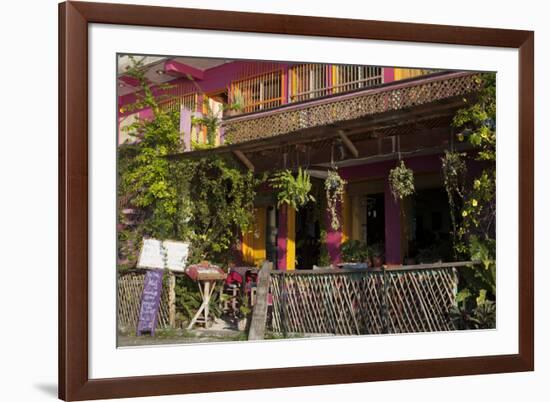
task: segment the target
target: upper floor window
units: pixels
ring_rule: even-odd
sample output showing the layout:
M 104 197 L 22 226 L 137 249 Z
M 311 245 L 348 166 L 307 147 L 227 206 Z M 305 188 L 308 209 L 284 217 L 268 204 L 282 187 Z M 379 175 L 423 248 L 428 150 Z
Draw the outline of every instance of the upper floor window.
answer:
M 240 112 L 245 113 L 271 108 L 279 106 L 283 103 L 283 74 L 282 70 L 276 70 L 236 81 L 231 83 L 230 98 L 230 103 L 234 103 L 238 100 L 234 99 L 238 93 L 240 97 L 239 103 L 242 105 Z

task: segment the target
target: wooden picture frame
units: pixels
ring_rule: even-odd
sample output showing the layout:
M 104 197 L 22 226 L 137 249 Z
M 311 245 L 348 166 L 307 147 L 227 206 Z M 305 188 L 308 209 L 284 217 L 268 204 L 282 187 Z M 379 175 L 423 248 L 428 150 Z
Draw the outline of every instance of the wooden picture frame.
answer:
M 313 385 L 525 371 L 534 370 L 534 32 L 528 31 L 327 18 L 130 5 L 68 2 L 59 4 L 59 397 L 65 400 L 75 400 L 129 397 Z M 88 27 L 92 23 L 234 31 L 330 37 L 519 48 L 519 262 L 519 354 L 506 355 L 284 368 L 239 371 L 100 379 L 88 379 L 88 214 L 89 210 L 88 185 Z

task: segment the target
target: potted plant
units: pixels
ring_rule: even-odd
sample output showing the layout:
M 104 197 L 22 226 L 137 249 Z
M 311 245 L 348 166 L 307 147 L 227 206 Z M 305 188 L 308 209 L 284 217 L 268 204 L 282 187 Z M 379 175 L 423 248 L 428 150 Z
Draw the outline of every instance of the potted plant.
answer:
M 383 248 L 381 244 L 377 243 L 370 246 L 369 247 L 369 255 L 371 256 L 372 260 L 372 266 L 376 268 L 377 268 L 381 267 L 384 263 L 384 253 Z
M 277 172 L 273 175 L 269 181 L 272 187 L 277 190 L 277 205 L 278 207 L 285 204 L 297 210 L 298 209 L 311 201 L 315 201 L 315 199 L 310 193 L 312 189 L 312 185 L 309 173 L 299 168 L 295 176 L 289 169 L 287 169 Z
M 368 265 L 368 260 L 369 254 L 368 249 L 365 243 L 358 240 L 348 240 L 341 244 L 340 248 L 342 257 L 344 263 L 352 263 L 344 265 L 351 265 L 355 267 L 360 267 L 366 263 Z
M 325 187 L 327 203 L 327 210 L 330 215 L 330 225 L 333 230 L 337 230 L 340 228 L 341 224 L 338 211 L 338 204 L 342 204 L 343 200 L 344 190 L 346 182 L 338 173 L 337 170 L 329 170 L 327 177 L 325 180 Z

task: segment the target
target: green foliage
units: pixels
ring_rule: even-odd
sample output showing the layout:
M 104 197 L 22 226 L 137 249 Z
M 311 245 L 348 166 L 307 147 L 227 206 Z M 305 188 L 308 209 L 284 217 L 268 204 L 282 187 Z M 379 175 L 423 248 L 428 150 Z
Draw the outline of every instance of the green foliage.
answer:
M 241 297 L 240 295 L 238 303 L 239 307 L 239 318 L 245 318 L 249 316 L 252 312 L 252 310 L 248 296 L 246 292 L 241 292 Z
M 468 328 L 493 328 L 496 308 L 495 300 L 496 294 L 496 250 L 495 233 L 496 199 L 496 77 L 493 73 L 481 74 L 478 83 L 483 83 L 482 88 L 474 104 L 469 104 L 457 112 L 453 120 L 453 125 L 458 131 L 457 140 L 466 141 L 475 149 L 474 159 L 483 163 L 483 168 L 478 176 L 474 177 L 469 184 L 462 183 L 465 172 L 464 164 L 468 155 L 453 153 L 453 159 L 443 160 L 444 175 L 452 215 L 458 210 L 460 214 L 458 219 L 452 216 L 456 223 L 453 237 L 455 253 L 461 258 L 472 259 L 476 264 L 460 271 L 458 301 L 459 305 L 453 313 L 459 327 Z
M 227 108 L 231 111 L 235 111 L 239 112 L 243 110 L 245 106 L 245 100 L 244 96 L 239 88 L 234 88 L 233 92 L 232 93 L 232 103 Z
M 375 257 L 384 257 L 384 245 L 380 243 L 374 243 L 376 244 L 369 245 L 367 248 L 368 256 Z
M 419 263 L 433 263 L 441 261 L 448 261 L 451 256 L 452 246 L 449 241 L 443 240 L 436 240 L 427 247 L 419 249 L 417 254 L 417 258 Z
M 217 113 L 214 113 L 207 99 L 204 103 L 206 110 L 206 114 L 200 117 L 192 117 L 192 124 L 195 125 L 204 127 L 206 130 L 207 145 L 211 146 L 215 146 L 215 142 L 218 131 L 221 123 L 221 119 L 219 118 Z M 193 149 L 197 149 L 194 146 Z
M 459 141 L 468 140 L 478 151 L 477 159 L 481 160 L 490 161 L 496 161 L 496 129 L 495 125 L 496 119 L 496 75 L 493 73 L 484 73 L 478 79 L 478 83 L 483 83 L 483 86 L 475 103 L 459 110 L 453 120 L 453 126 L 461 130 L 458 136 Z
M 476 149 L 475 159 L 484 162 L 484 167 L 479 176 L 474 178 L 467 192 L 463 194 L 464 203 L 461 212 L 462 223 L 458 229 L 455 246 L 459 254 L 468 254 L 469 236 L 477 236 L 481 242 L 494 238 L 496 210 L 496 124 L 496 75 L 492 73 L 481 74 L 478 80 L 483 86 L 475 102 L 459 110 L 453 120 L 453 126 L 460 131 L 457 136 L 459 141 L 467 141 Z
M 295 175 L 288 169 L 277 172 L 273 175 L 269 181 L 272 187 L 277 190 L 278 207 L 285 204 L 295 209 L 298 209 L 311 201 L 315 201 L 314 197 L 310 194 L 312 186 L 309 174 L 305 171 L 299 168 L 296 175 Z
M 402 159 L 399 164 L 394 168 L 390 170 L 389 175 L 389 182 L 391 190 L 395 200 L 402 200 L 406 197 L 413 194 L 415 190 L 414 183 L 414 175 L 412 169 L 408 168 Z
M 457 206 L 462 200 L 464 196 L 465 190 L 466 164 L 464 159 L 465 155 L 464 153 L 452 152 L 446 151 L 444 157 L 441 158 L 442 164 L 442 170 L 444 182 L 444 186 L 446 191 L 449 203 L 452 230 L 453 242 L 456 243 L 457 239 L 458 224 L 456 214 L 457 210 Z M 454 249 L 456 259 L 456 249 Z
M 342 204 L 346 181 L 340 176 L 336 170 L 329 170 L 324 184 L 325 188 L 327 204 L 327 210 L 329 213 L 331 218 L 330 222 L 332 230 L 338 230 L 341 225 L 337 206 Z
M 450 311 L 450 316 L 455 328 L 462 330 L 473 329 L 492 329 L 496 328 L 496 302 L 486 299 L 485 291 L 481 290 L 475 301 L 475 305 L 472 307 L 465 302 L 471 296 L 468 294 L 461 297 L 458 305 L 453 307 Z
M 177 320 L 182 324 L 190 322 L 193 317 L 202 303 L 202 298 L 197 283 L 193 281 L 187 276 L 177 276 L 175 289 L 176 301 Z M 209 304 L 209 311 L 213 318 L 217 318 L 221 316 L 222 312 L 219 306 L 219 291 L 213 294 Z
M 328 251 L 327 242 L 327 232 L 325 229 L 321 229 L 320 234 L 320 252 L 317 265 L 321 267 L 328 267 L 330 264 L 330 256 Z
M 186 276 L 177 276 L 176 279 L 175 293 L 176 297 L 176 310 L 178 313 L 178 320 L 184 322 L 189 322 L 192 318 L 202 303 L 202 299 L 198 287 L 198 285 Z
M 366 261 L 369 255 L 369 249 L 365 243 L 358 240 L 348 240 L 341 244 L 340 248 L 342 256 L 343 261 L 346 262 L 361 263 Z

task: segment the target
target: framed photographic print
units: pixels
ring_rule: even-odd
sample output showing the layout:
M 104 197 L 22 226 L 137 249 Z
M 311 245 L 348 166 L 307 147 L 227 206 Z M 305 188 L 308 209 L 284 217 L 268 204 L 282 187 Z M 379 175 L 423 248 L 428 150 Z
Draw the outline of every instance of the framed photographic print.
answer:
M 60 138 L 59 389 L 62 400 L 75 400 L 327 384 L 534 370 L 533 310 L 533 109 L 534 101 L 533 32 L 523 31 L 127 5 L 67 2 L 60 5 Z

